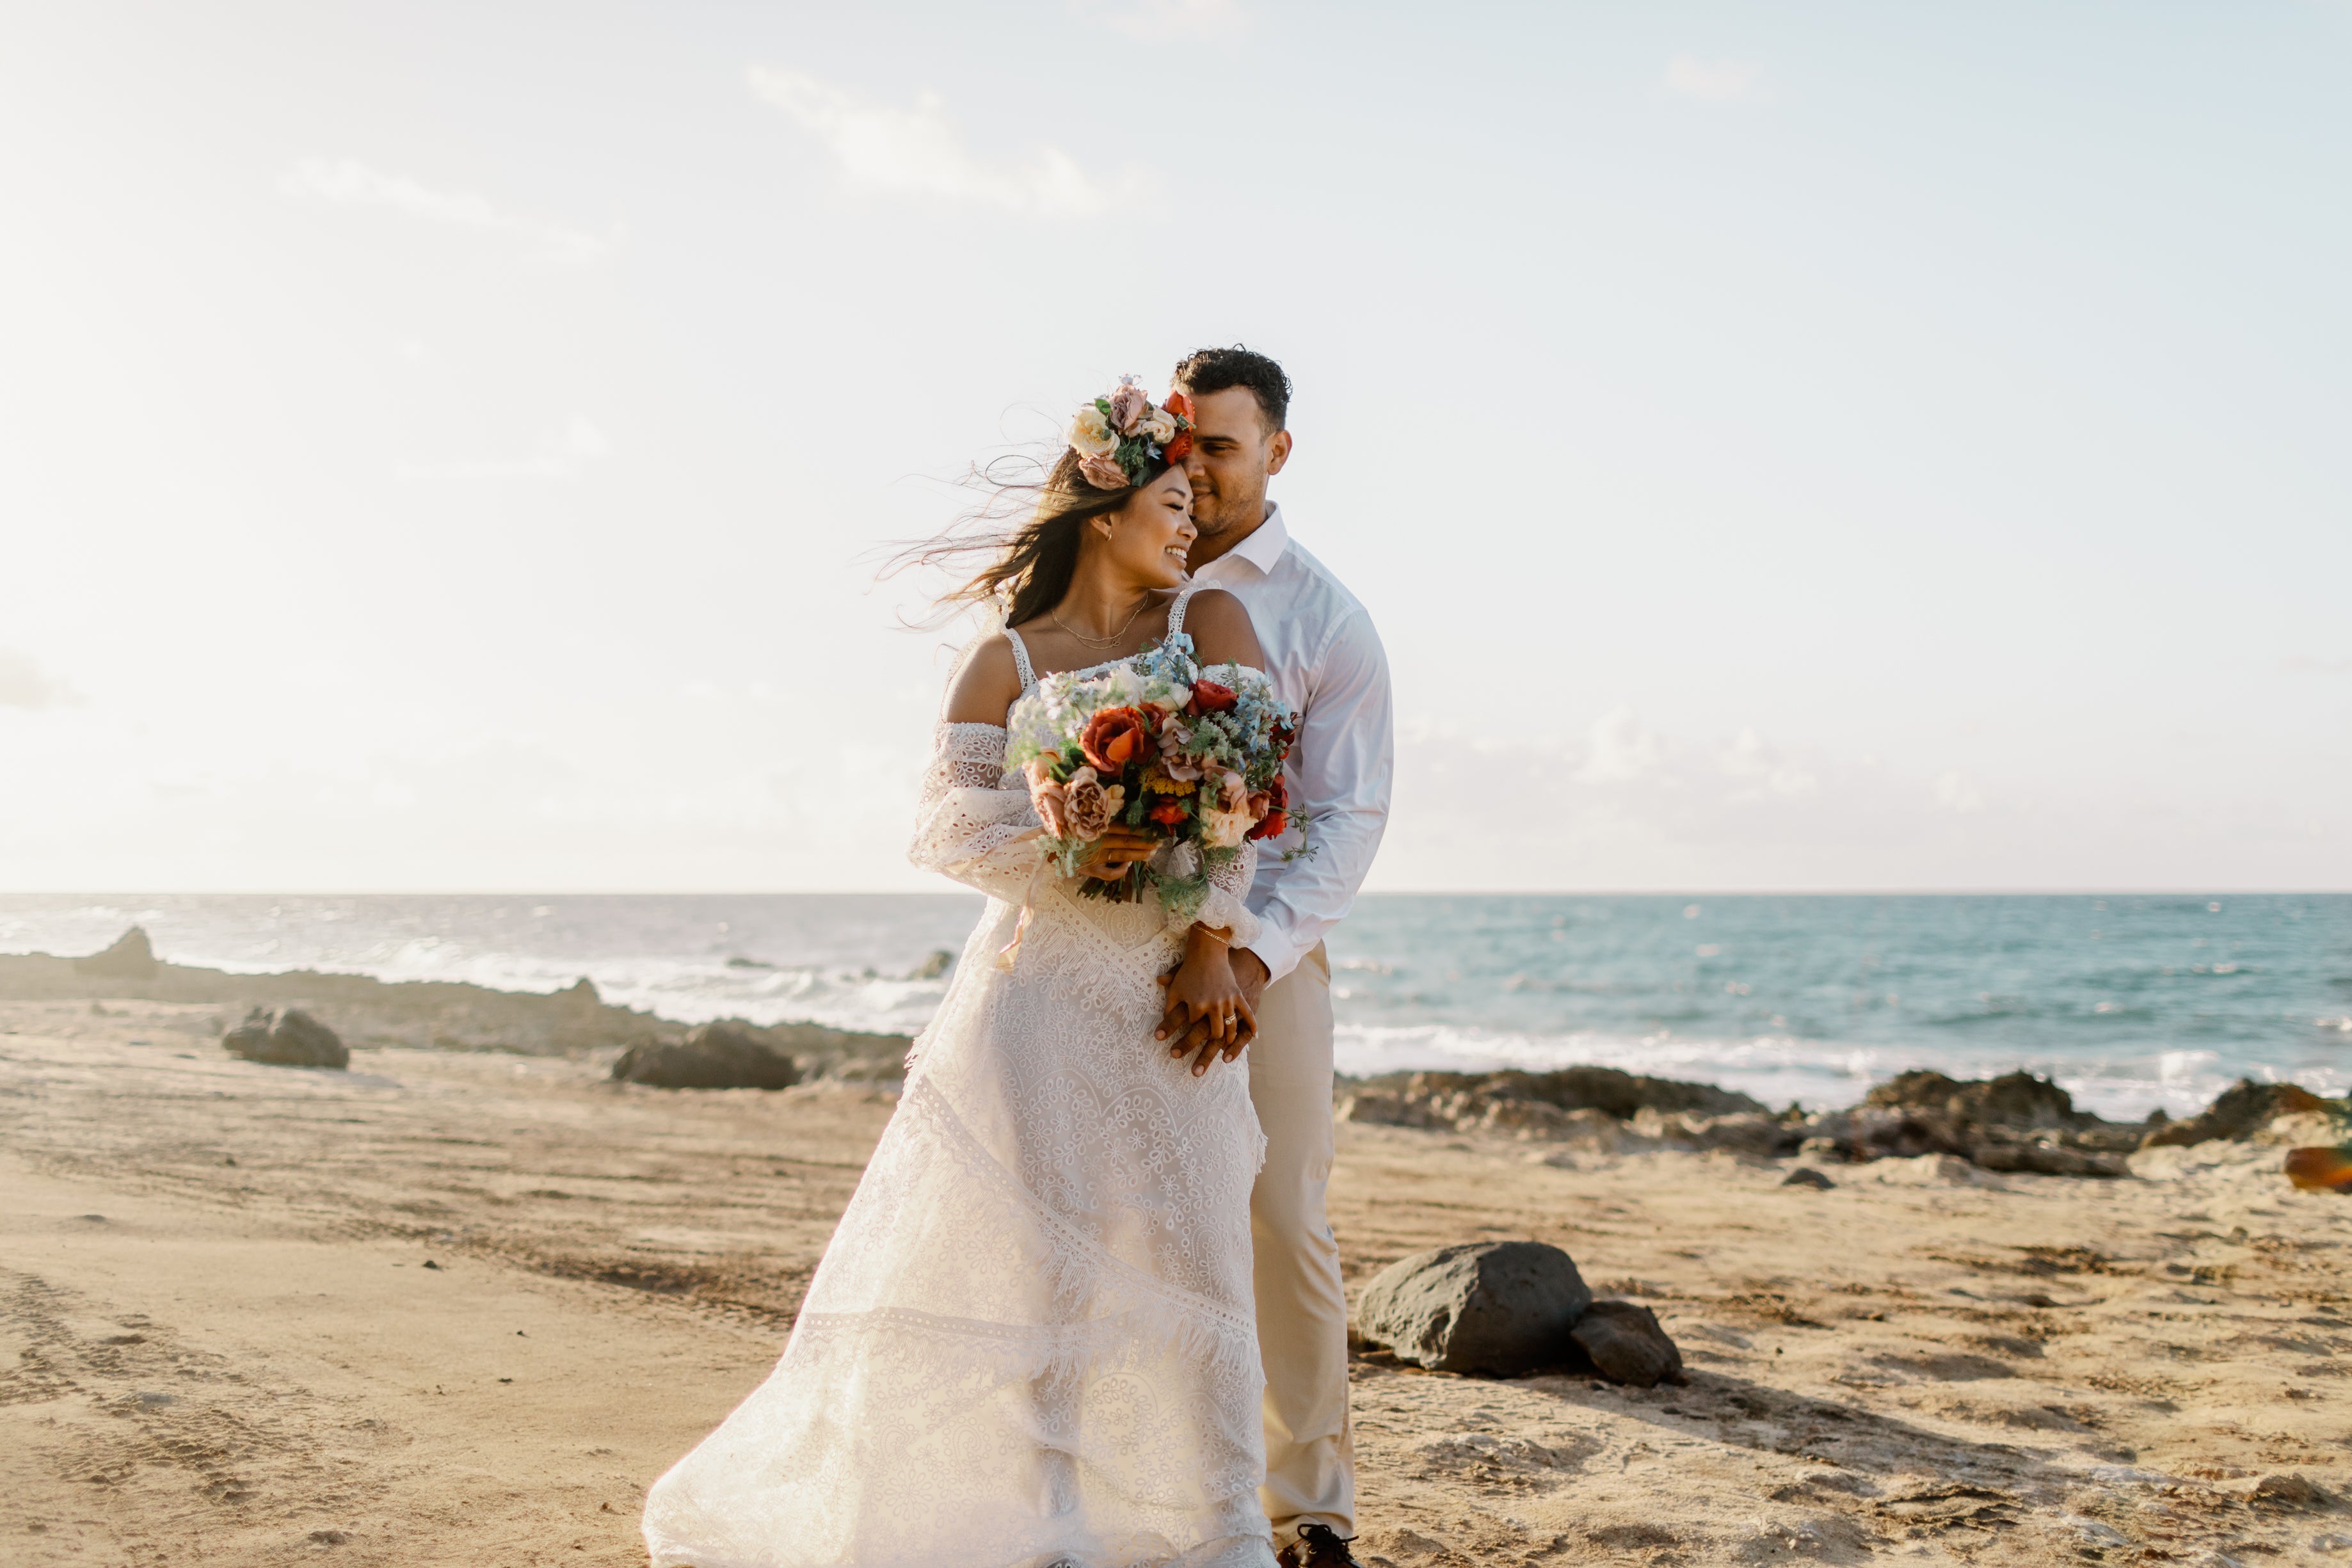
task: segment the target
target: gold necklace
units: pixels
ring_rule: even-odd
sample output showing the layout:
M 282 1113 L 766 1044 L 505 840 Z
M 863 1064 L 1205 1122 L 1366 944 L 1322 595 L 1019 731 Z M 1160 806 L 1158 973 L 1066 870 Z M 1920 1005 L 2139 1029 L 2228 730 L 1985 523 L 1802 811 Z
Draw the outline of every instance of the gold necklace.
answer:
M 1148 594 L 1119 629 L 1107 637 L 1096 638 L 1078 633 L 1063 622 L 1056 611 L 1049 611 L 1049 617 L 1055 625 L 1075 639 L 1094 649 L 1106 649 L 1121 642 L 1141 612 L 1151 602 Z

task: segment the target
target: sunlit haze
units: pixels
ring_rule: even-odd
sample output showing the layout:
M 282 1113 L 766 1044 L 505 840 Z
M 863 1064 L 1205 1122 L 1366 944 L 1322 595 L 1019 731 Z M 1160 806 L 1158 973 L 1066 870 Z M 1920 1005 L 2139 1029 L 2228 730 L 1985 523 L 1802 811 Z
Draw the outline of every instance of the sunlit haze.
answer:
M 2352 888 L 2352 6 L 1312 5 L 1247 0 L 1048 0 L 1001 5 L 15 5 L 0 30 L 0 889 L 790 890 L 929 888 L 903 854 L 953 631 L 905 630 L 936 581 L 875 578 L 890 543 L 932 533 L 970 500 L 949 482 L 977 455 L 1040 435 L 1123 371 L 1160 384 L 1185 350 L 1243 341 L 1288 367 L 1297 452 L 1271 493 L 1377 619 L 1396 679 L 1400 778 L 1373 889 Z

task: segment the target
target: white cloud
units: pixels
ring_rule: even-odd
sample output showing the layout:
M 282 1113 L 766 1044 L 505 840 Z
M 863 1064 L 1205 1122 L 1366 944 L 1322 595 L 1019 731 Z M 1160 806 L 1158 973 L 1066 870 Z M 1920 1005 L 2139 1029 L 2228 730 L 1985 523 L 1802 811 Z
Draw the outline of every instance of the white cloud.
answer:
M 63 682 L 51 676 L 29 655 L 0 647 L 0 708 L 36 710 L 60 705 L 71 700 L 73 694 Z
M 1937 776 L 1935 782 L 1935 799 L 1940 808 L 1959 815 L 1972 815 L 1984 810 L 1985 801 L 1981 787 L 1970 774 L 1958 770 L 1948 770 Z
M 986 161 L 969 152 L 939 96 L 926 91 L 909 109 L 870 103 L 840 88 L 799 72 L 755 67 L 748 73 L 754 91 L 821 139 L 852 184 L 890 193 L 941 197 L 1022 214 L 1050 216 L 1083 216 L 1140 204 L 1150 189 L 1147 176 L 1131 168 L 1109 184 L 1091 176 L 1060 149 L 1045 145 L 1027 163 L 1017 165 Z
M 383 208 L 426 222 L 506 235 L 527 240 L 551 260 L 575 265 L 594 261 L 607 249 L 604 241 L 588 234 L 503 211 L 478 195 L 436 191 L 402 175 L 386 174 L 351 159 L 308 158 L 280 177 L 280 189 L 289 195 L 346 205 Z
M 1669 62 L 1664 74 L 1664 85 L 1674 92 L 1708 102 L 1730 102 L 1754 100 L 1761 85 L 1762 68 L 1759 63 L 1733 60 L 1703 60 L 1688 56 L 1676 56 Z
M 1748 727 L 1718 753 L 1717 763 L 1720 773 L 1748 786 L 1732 799 L 1755 798 L 1768 794 L 1787 796 L 1811 794 L 1819 785 L 1814 775 L 1787 760 L 1756 728 Z
M 1106 4 L 1104 0 L 1072 0 L 1073 13 L 1145 42 L 1160 42 L 1187 37 L 1214 38 L 1236 36 L 1245 28 L 1246 19 L 1235 0 L 1132 0 L 1123 5 Z
M 1657 774 L 1667 762 L 1668 745 L 1664 737 L 1643 728 L 1632 709 L 1621 708 L 1595 721 L 1589 733 L 1589 749 L 1585 763 L 1572 777 L 1580 784 L 1630 783 Z
M 502 479 L 506 478 L 573 479 L 588 465 L 608 456 L 611 445 L 602 431 L 585 416 L 575 415 L 562 426 L 543 433 L 530 454 L 523 457 L 403 467 L 400 477 L 410 479 Z

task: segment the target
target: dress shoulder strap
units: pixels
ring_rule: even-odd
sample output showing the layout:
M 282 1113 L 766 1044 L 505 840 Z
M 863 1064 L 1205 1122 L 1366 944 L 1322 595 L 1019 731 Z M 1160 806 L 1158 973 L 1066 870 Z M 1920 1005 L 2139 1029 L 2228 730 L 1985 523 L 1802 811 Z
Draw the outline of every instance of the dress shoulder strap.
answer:
M 1016 671 L 1020 678 L 1024 694 L 1034 687 L 1036 680 L 1025 644 L 1018 633 L 1008 626 L 1002 631 L 1012 648 L 1015 658 Z
M 1182 632 L 1185 615 L 1191 598 L 1202 584 L 1196 583 L 1188 584 L 1181 590 L 1170 608 L 1167 631 L 1167 635 L 1171 637 Z

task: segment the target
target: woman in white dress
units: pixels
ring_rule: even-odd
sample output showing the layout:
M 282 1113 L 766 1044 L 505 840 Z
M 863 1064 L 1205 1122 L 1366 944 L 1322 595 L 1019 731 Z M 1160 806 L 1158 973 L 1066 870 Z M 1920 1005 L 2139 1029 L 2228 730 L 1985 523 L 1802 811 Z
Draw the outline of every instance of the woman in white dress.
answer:
M 1256 933 L 1244 905 L 1255 847 L 1222 871 L 1196 921 L 1175 925 L 1154 898 L 1122 903 L 1078 896 L 1078 882 L 1037 876 L 1036 818 L 1022 780 L 1003 768 L 1007 710 L 1046 672 L 1105 668 L 1153 645 L 1191 637 L 1201 664 L 1260 661 L 1245 610 L 1228 594 L 1183 586 L 1192 492 L 1162 443 L 1140 443 L 1119 468 L 1097 453 L 1065 452 L 1038 492 L 1038 506 L 964 594 L 1006 601 L 1006 631 L 976 641 L 952 682 L 923 789 L 911 858 L 991 895 L 935 1019 L 916 1043 L 903 1095 L 818 1269 L 772 1377 L 650 1490 L 643 1527 L 657 1568 L 1274 1568 L 1262 1507 L 1262 1374 L 1254 1331 L 1249 1200 L 1263 1146 L 1243 1071 L 1225 1067 L 1255 1029 L 1223 953 Z M 1196 1060 L 1173 1059 L 1153 1034 L 1172 994 L 1222 1031 Z M 1115 878 L 1155 841 L 1116 829 L 1100 839 L 1085 873 Z

